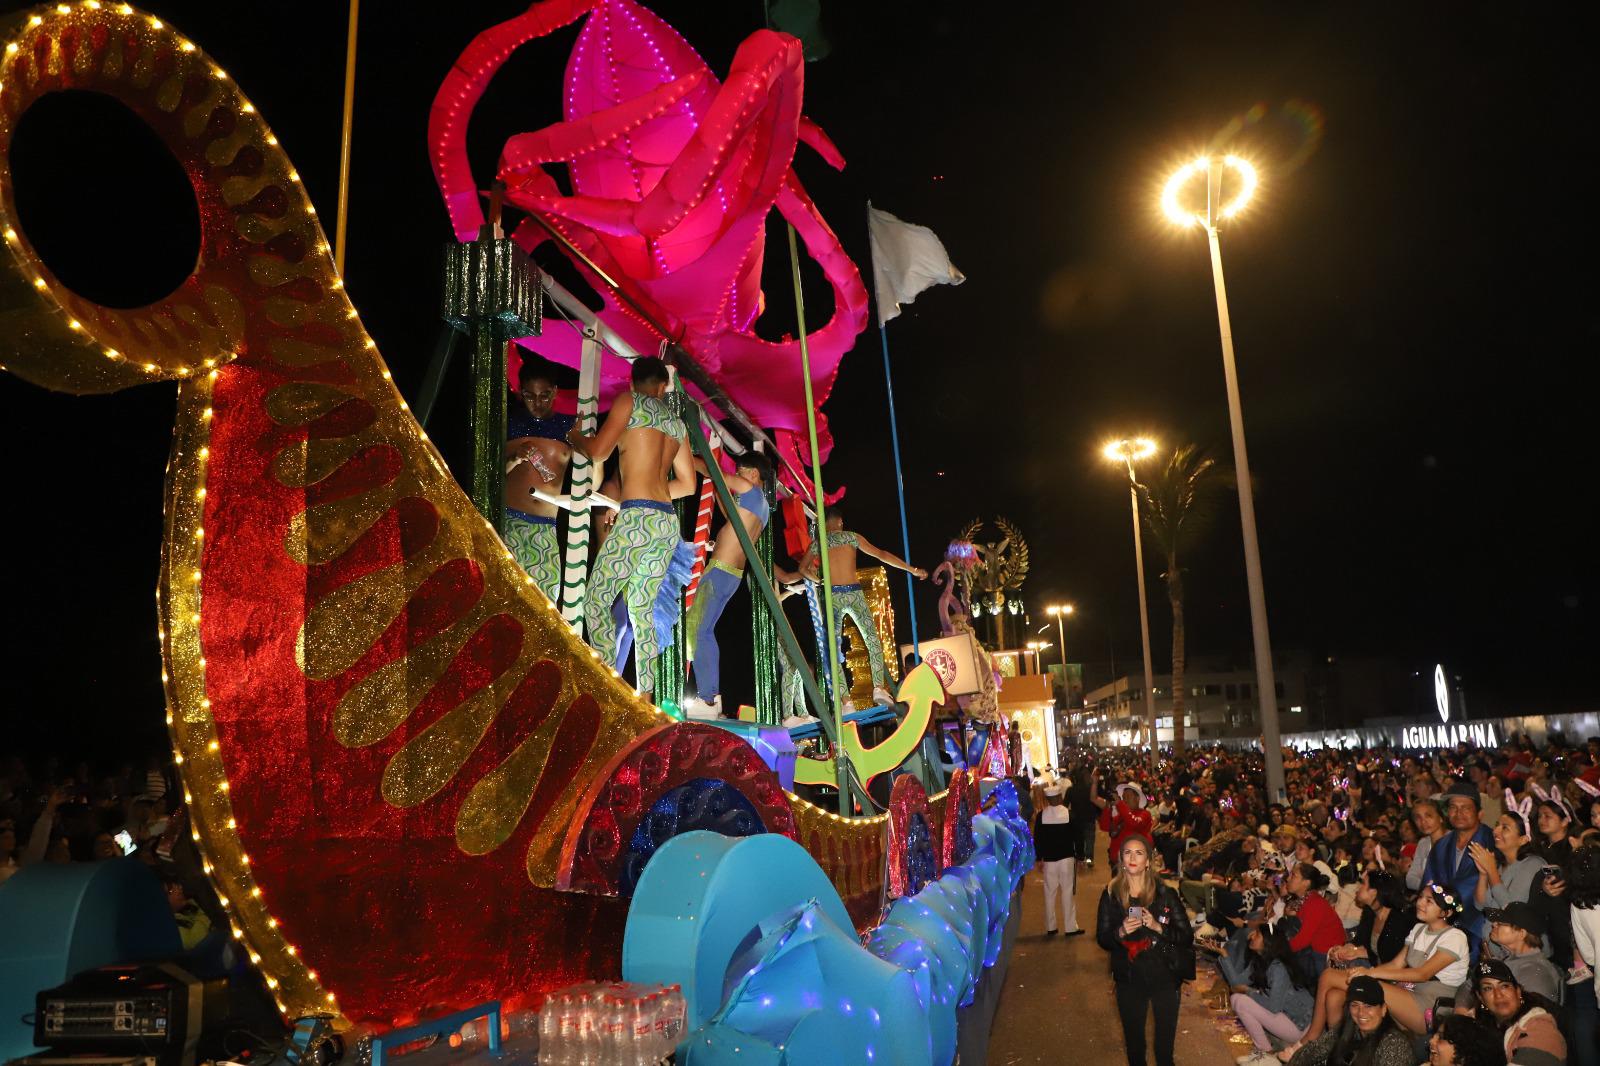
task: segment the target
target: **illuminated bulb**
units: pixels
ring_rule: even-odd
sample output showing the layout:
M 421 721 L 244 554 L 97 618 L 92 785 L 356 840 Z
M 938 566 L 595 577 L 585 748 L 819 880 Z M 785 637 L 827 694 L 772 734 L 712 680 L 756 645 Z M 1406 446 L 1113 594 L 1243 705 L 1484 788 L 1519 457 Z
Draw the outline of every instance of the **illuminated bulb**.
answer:
M 198 455 L 201 460 L 207 459 L 209 455 L 209 447 L 202 446 L 199 450 Z
M 377 347 L 375 341 L 369 338 L 365 342 L 365 347 L 369 349 L 374 349 Z
M 250 857 L 246 853 L 240 852 L 240 859 L 243 865 L 249 866 L 251 862 Z
M 162 672 L 162 679 L 163 683 L 168 682 L 169 678 L 167 673 L 164 669 Z M 168 718 L 168 723 L 171 724 L 171 716 L 169 713 Z
M 208 750 L 214 752 L 219 750 L 219 743 L 217 740 L 213 740 L 208 743 Z
M 99 10 L 101 7 L 99 0 L 84 0 L 84 6 L 92 10 Z
M 206 407 L 203 412 L 202 417 L 206 419 L 212 418 L 214 413 L 213 408 L 209 407 Z
M 158 370 L 157 365 L 152 363 L 144 363 L 144 369 L 148 372 L 154 372 Z
M 288 175 L 290 180 L 297 183 L 301 180 L 300 177 L 296 171 L 290 171 Z
M 81 323 L 74 319 L 67 322 L 70 330 L 77 331 L 82 329 Z
M 201 621 L 199 613 L 196 613 L 191 616 L 191 622 L 198 624 Z
M 279 982 L 274 978 L 268 975 L 266 982 L 270 988 L 276 989 L 279 985 Z M 280 1009 L 282 1009 L 282 1004 L 280 1004 Z
M 41 16 L 35 15 L 29 19 L 28 24 L 30 28 L 36 27 L 42 24 L 43 20 Z
M 241 109 L 243 113 L 254 113 L 255 110 L 252 104 L 246 103 L 242 105 Z
M 236 820 L 232 818 L 229 818 L 226 823 L 226 828 L 231 829 L 229 830 L 236 829 Z
M 255 898 L 259 898 L 262 894 L 259 887 L 254 887 L 251 891 L 251 896 Z
M 46 283 L 43 278 L 36 278 L 34 281 L 34 286 L 41 290 L 46 288 Z M 15 43 L 8 45 L 8 52 L 15 50 Z
M 298 956 L 298 948 L 292 944 L 287 947 L 287 952 L 292 956 Z
M 275 146 L 279 143 L 275 137 L 276 136 L 268 135 L 266 139 L 269 145 Z
M 258 965 L 262 962 L 261 956 L 251 951 L 250 957 L 252 964 Z
M 198 539 L 203 539 L 204 533 L 203 528 L 197 528 L 195 532 L 195 537 L 198 541 Z
M 166 716 L 166 724 L 170 726 L 174 721 L 173 715 L 169 712 Z M 163 676 L 163 680 L 165 683 L 166 678 Z
M 181 753 L 176 753 L 174 756 L 174 760 L 175 764 L 182 764 L 183 760 Z
M 382 373 L 383 380 L 392 380 L 392 376 L 389 370 L 385 369 Z
M 133 9 L 131 5 L 124 3 L 118 7 L 118 12 L 124 15 L 129 15 L 133 14 Z
M 218 784 L 217 789 L 221 792 L 228 792 L 230 785 L 226 780 Z
M 214 369 L 209 372 L 208 379 L 213 381 L 219 376 L 219 371 Z
M 71 13 L 71 8 L 66 4 L 58 4 L 55 9 L 58 14 L 66 15 Z
M 152 16 L 149 20 L 151 26 L 155 29 L 159 30 L 164 28 L 164 25 L 159 18 Z
M 229 901 L 227 897 L 219 895 L 218 899 L 220 904 L 225 908 L 229 906 Z
M 203 499 L 206 494 L 206 489 L 203 487 L 201 487 L 196 490 L 196 494 L 197 498 Z
M 204 698 L 200 701 L 202 708 L 207 709 L 211 708 L 211 702 L 208 698 Z M 224 784 L 224 788 L 226 787 Z
M 278 924 L 277 919 L 269 917 L 267 923 L 268 927 L 273 929 L 277 928 Z M 291 951 L 292 954 L 292 948 Z
M 208 861 L 202 863 L 203 868 L 203 872 L 209 875 L 213 872 L 213 865 Z
M 202 578 L 202 572 L 197 570 L 192 572 L 191 579 L 196 582 L 200 581 Z
M 8 227 L 3 233 L 7 241 L 15 241 L 18 239 L 18 235 L 14 229 Z

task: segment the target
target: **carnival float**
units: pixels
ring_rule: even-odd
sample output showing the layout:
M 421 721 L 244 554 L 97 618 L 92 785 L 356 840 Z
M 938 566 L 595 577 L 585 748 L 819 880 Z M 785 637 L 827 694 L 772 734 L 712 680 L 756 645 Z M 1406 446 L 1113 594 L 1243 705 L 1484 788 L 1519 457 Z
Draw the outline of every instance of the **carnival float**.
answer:
M 840 150 L 801 112 L 805 67 L 798 40 L 766 29 L 749 36 L 720 80 L 670 26 L 634 0 L 545 0 L 474 38 L 442 83 L 430 119 L 431 164 L 454 235 L 441 280 L 449 346 L 466 343 L 476 400 L 472 471 L 459 488 L 345 294 L 321 220 L 265 117 L 198 42 L 131 5 L 84 0 L 25 11 L 7 25 L 0 89 L 0 210 L 5 232 L 3 369 L 46 388 L 91 395 L 164 380 L 178 383 L 157 604 L 168 721 L 193 840 L 228 918 L 230 940 L 262 979 L 284 1021 L 366 1033 L 374 1063 L 388 1034 L 459 1025 L 460 1012 L 530 1010 L 575 981 L 681 985 L 685 1006 L 679 1061 L 952 1063 L 964 1034 L 980 1051 L 1033 849 L 1012 788 L 994 665 L 972 629 L 978 611 L 1001 611 L 1026 571 L 1026 544 L 1002 519 L 1003 542 L 978 545 L 966 529 L 942 565 L 941 633 L 899 681 L 894 703 L 873 703 L 861 661 L 839 662 L 825 580 L 808 582 L 817 646 L 802 651 L 775 596 L 773 530 L 747 543 L 758 677 L 756 704 L 714 722 L 683 720 L 684 642 L 663 653 L 653 701 L 582 639 L 591 510 L 601 470 L 579 456 L 571 469 L 560 597 L 546 597 L 501 541 L 506 385 L 528 352 L 576 373 L 575 425 L 591 434 L 641 355 L 665 355 L 690 443 L 710 475 L 682 512 L 702 568 L 712 505 L 733 513 L 722 470 L 750 448 L 779 459 L 765 493 L 784 509 L 792 554 L 816 537 L 829 501 L 818 472 L 832 441 L 819 409 L 868 318 L 867 288 L 791 168 L 798 150 L 842 167 Z M 71 89 L 109 95 L 143 119 L 184 167 L 201 210 L 201 252 L 192 274 L 165 299 L 129 310 L 96 304 L 61 283 L 37 254 L 15 209 L 8 154 L 17 119 L 39 98 Z M 577 23 L 561 123 L 506 139 L 495 176 L 471 173 L 466 126 L 494 72 L 523 44 Z M 767 218 L 775 210 L 821 268 L 834 297 L 826 323 L 780 343 L 755 336 Z M 563 256 L 606 301 L 598 313 L 534 264 L 534 253 Z M 864 577 L 884 647 L 897 648 L 886 578 Z M 784 672 L 816 721 L 784 728 Z

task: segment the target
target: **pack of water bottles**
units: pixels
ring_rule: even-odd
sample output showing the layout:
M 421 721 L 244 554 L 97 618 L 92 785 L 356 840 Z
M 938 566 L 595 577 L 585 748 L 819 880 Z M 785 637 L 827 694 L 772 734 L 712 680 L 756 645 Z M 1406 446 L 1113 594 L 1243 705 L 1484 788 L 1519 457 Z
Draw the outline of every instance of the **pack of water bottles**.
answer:
M 653 1066 L 667 1059 L 684 1037 L 685 1003 L 680 987 L 618 982 L 590 982 L 553 992 L 546 1000 L 539 1016 L 539 1066 Z

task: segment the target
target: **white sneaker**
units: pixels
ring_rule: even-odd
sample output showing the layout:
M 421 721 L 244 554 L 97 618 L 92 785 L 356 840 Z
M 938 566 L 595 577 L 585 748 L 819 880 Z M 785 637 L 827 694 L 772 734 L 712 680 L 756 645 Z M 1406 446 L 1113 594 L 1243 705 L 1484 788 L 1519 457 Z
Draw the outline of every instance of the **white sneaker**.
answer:
M 814 724 L 819 724 L 819 719 L 813 715 L 809 714 L 804 714 L 800 715 L 794 715 L 784 718 L 781 724 L 786 729 L 791 729 L 798 728 Z
M 886 706 L 894 706 L 895 702 L 894 698 L 886 689 L 876 686 L 873 690 L 873 697 L 877 705 Z
M 842 701 L 841 708 L 841 714 L 847 714 L 856 712 L 856 706 L 851 699 L 847 698 Z
M 709 702 L 697 697 L 687 697 L 682 701 L 681 708 L 687 718 L 698 720 L 714 720 L 722 717 L 722 706 L 720 694 Z

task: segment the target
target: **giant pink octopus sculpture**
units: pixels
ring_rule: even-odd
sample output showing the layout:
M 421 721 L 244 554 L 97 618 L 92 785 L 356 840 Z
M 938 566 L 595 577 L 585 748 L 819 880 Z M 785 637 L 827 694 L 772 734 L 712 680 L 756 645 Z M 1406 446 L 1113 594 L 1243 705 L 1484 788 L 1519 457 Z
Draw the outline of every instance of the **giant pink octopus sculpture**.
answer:
M 742 42 L 721 84 L 691 46 L 669 25 L 633 0 L 541 0 L 523 14 L 480 33 L 458 59 L 434 100 L 429 131 L 433 167 L 458 239 L 474 240 L 484 222 L 479 190 L 468 165 L 467 126 L 473 110 L 495 72 L 519 46 L 585 17 L 566 71 L 563 122 L 507 140 L 498 167 L 507 202 L 549 222 L 670 333 L 756 421 L 777 431 L 778 444 L 792 462 L 798 458 L 806 420 L 798 341 L 763 341 L 752 330 L 765 301 L 760 288 L 766 218 L 773 207 L 792 224 L 833 288 L 832 318 L 808 336 L 811 372 L 819 406 L 830 390 L 841 359 L 866 324 L 867 294 L 859 273 L 791 169 L 797 144 L 803 141 L 837 169 L 844 159 L 824 133 L 801 114 L 804 62 L 798 39 L 761 29 Z M 608 303 L 601 317 L 639 350 L 654 351 L 663 338 L 588 270 L 584 273 Z M 574 330 L 547 329 L 545 336 L 520 342 L 559 362 L 577 366 L 579 341 Z M 602 366 L 602 395 L 626 387 L 627 366 L 609 355 Z M 511 235 L 530 251 L 549 235 L 527 219 Z M 564 163 L 572 192 L 564 193 L 545 165 Z M 824 459 L 832 439 L 818 417 Z

